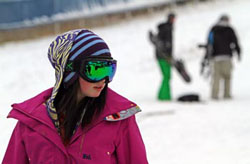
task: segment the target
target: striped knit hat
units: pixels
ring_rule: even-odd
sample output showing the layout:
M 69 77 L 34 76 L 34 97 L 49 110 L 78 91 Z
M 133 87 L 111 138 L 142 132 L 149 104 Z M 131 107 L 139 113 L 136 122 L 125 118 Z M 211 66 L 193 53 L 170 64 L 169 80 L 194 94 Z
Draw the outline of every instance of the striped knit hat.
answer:
M 81 60 L 85 58 L 92 57 L 101 57 L 99 58 L 107 57 L 111 57 L 110 51 L 106 43 L 98 36 L 92 32 L 88 30 L 84 29 L 79 29 L 77 30 L 70 31 L 58 36 L 50 45 L 48 52 L 48 57 L 51 63 L 55 70 L 56 81 L 50 98 L 48 99 L 46 104 L 48 112 L 56 127 L 59 131 L 59 125 L 58 116 L 54 105 L 54 101 L 60 87 L 63 83 L 64 87 L 66 88 L 72 84 L 78 78 L 78 74 L 75 72 L 65 72 L 66 64 L 70 61 Z

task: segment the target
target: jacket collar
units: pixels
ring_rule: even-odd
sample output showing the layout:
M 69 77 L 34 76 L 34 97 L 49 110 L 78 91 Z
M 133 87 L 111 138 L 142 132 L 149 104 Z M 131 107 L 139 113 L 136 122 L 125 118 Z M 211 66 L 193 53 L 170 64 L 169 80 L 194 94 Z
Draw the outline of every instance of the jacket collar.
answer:
M 34 120 L 39 122 L 54 130 L 56 130 L 56 129 L 52 121 L 48 115 L 45 104 L 45 101 L 50 97 L 52 92 L 52 88 L 51 88 L 44 91 L 36 96 L 21 103 L 17 103 L 12 105 L 13 109 L 11 111 L 8 116 L 8 118 L 14 118 L 21 121 L 22 122 L 27 124 L 28 126 L 32 126 L 32 123 L 30 123 L 30 120 Z M 113 115 L 131 108 L 137 107 L 137 105 L 114 91 L 112 89 L 108 88 L 106 103 L 106 104 L 103 111 L 95 120 L 92 124 L 96 124 L 100 122 L 100 121 L 107 120 L 106 118 L 108 118 Z M 139 109 L 138 111 L 134 112 L 134 114 L 140 111 Z M 27 120 L 28 120 L 29 123 L 25 123 L 28 121 Z

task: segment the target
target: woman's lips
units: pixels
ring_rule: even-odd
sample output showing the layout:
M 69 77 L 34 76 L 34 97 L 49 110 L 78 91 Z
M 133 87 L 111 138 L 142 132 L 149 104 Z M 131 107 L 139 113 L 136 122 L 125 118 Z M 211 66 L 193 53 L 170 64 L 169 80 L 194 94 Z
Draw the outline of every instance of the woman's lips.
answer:
M 93 88 L 97 90 L 102 90 L 103 88 L 103 86 L 97 86 Z

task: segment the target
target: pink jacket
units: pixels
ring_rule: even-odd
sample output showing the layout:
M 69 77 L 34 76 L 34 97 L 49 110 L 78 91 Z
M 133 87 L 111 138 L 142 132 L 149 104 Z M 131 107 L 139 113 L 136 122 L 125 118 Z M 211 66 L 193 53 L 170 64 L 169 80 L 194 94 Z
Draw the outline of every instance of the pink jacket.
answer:
M 78 127 L 76 132 L 71 139 L 70 144 L 65 147 L 62 142 L 53 123 L 49 117 L 44 104 L 45 100 L 49 98 L 53 89 L 49 89 L 38 95 L 22 103 L 12 105 L 13 108 L 8 117 L 17 119 L 18 121 L 11 138 L 2 163 L 5 164 L 25 164 L 23 163 L 39 164 L 43 163 L 50 164 L 148 164 L 144 144 L 139 131 L 135 118 L 134 113 L 126 109 L 136 109 L 136 104 L 119 95 L 110 89 L 108 91 L 107 98 L 107 102 L 103 112 L 92 124 L 83 129 Z M 121 117 L 117 119 L 113 119 L 112 114 L 116 113 L 120 111 Z

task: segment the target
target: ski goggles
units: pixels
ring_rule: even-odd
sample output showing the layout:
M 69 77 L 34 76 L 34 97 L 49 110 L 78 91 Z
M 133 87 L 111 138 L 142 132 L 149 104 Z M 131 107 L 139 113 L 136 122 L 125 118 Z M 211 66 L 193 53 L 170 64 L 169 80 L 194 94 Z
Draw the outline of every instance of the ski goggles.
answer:
M 73 70 L 79 73 L 80 76 L 84 79 L 89 82 L 98 82 L 103 80 L 105 78 L 107 83 L 111 82 L 114 76 L 116 71 L 117 61 L 112 59 L 112 58 L 108 59 L 92 58 L 88 58 L 80 61 L 75 61 L 73 64 Z

